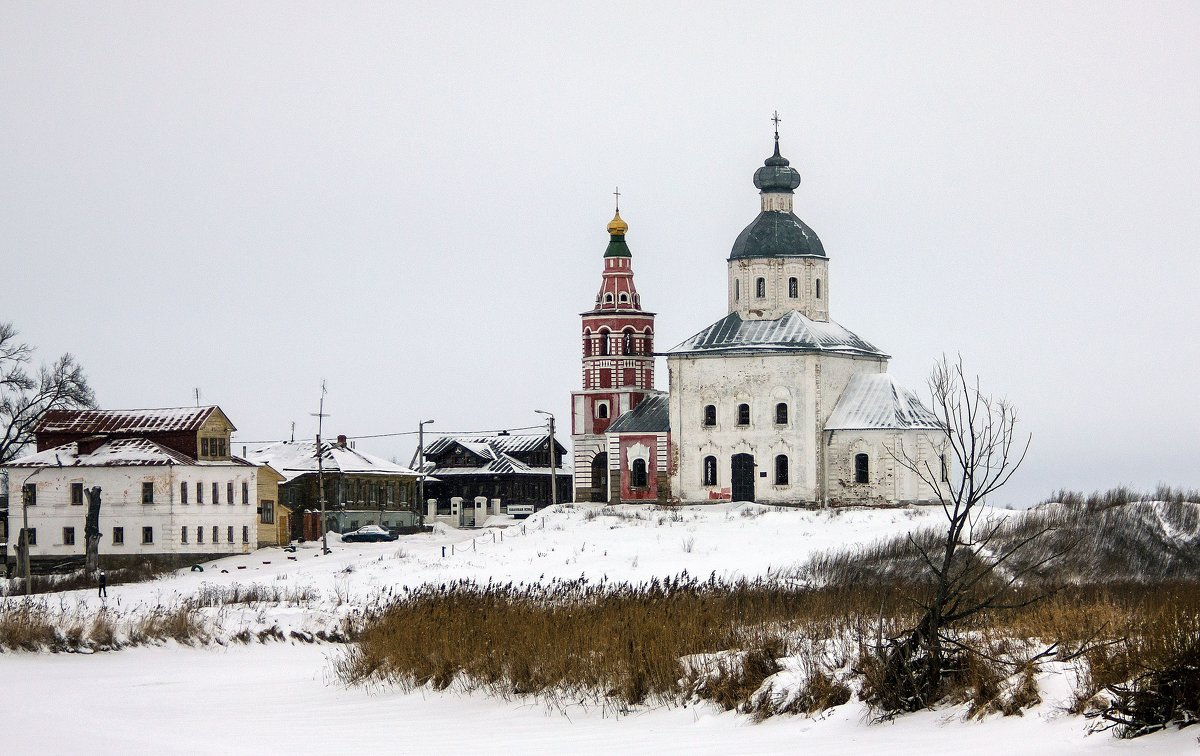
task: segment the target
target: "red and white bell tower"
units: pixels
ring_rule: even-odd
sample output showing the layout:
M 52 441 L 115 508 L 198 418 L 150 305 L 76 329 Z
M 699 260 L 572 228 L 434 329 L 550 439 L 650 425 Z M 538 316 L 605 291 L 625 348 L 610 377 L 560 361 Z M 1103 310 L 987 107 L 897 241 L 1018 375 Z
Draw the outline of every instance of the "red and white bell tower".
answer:
M 625 240 L 628 225 L 620 218 L 619 208 L 607 228 L 611 238 L 604 256 L 602 282 L 592 310 L 582 313 L 582 390 L 572 393 L 572 435 L 576 500 L 608 501 L 609 470 L 604 433 L 616 418 L 634 408 L 653 389 L 654 351 L 654 313 L 643 311 L 633 278 L 632 257 Z

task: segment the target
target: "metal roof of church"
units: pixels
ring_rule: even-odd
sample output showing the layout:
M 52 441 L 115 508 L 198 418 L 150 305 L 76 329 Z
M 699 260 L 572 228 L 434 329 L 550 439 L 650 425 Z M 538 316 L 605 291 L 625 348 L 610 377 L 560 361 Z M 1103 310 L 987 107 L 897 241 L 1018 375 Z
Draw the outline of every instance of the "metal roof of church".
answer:
M 728 259 L 794 257 L 826 257 L 822 244 L 816 233 L 792 212 L 764 210 L 737 236 Z
M 898 384 L 892 376 L 886 373 L 858 373 L 853 376 L 841 396 L 825 426 L 825 430 L 916 429 L 939 429 L 943 427 L 938 419 L 921 401 L 915 393 Z
M 791 311 L 777 320 L 743 320 L 738 313 L 732 313 L 666 352 L 667 355 L 686 354 L 695 355 L 785 351 L 849 353 L 885 358 L 889 356 L 868 342 L 833 321 L 813 321 L 797 311 Z
M 644 433 L 659 433 L 669 431 L 669 408 L 668 395 L 664 393 L 656 393 L 644 397 L 634 409 L 619 416 L 607 429 L 607 433 L 637 432 Z

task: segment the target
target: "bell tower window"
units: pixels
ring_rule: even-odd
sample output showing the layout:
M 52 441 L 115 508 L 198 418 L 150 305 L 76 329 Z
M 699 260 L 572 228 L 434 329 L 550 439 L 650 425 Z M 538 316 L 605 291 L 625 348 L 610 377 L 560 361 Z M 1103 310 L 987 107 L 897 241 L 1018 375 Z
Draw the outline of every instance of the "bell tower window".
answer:
M 766 297 L 766 279 L 762 277 L 756 278 L 756 297 L 761 299 Z
M 608 356 L 610 352 L 610 345 L 609 340 L 610 332 L 606 329 L 602 329 L 599 333 L 600 338 L 599 353 L 602 356 Z
M 794 299 L 798 298 L 798 279 L 794 277 L 790 277 L 788 283 L 788 297 Z
M 815 293 L 816 299 L 822 299 L 822 287 L 820 279 L 815 280 Z
M 734 279 L 734 301 L 740 301 L 740 280 Z

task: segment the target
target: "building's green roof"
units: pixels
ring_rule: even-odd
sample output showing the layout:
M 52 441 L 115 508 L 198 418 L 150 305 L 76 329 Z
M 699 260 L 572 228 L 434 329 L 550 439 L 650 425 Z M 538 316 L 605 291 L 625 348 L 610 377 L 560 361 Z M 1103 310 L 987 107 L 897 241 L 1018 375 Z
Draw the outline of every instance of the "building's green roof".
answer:
M 816 233 L 793 213 L 780 211 L 762 211 L 755 220 L 742 231 L 734 242 L 729 259 L 795 257 L 826 257 L 823 246 Z
M 616 257 L 632 257 L 631 253 L 625 241 L 624 235 L 618 235 L 614 234 L 610 236 L 610 242 L 604 255 L 605 258 Z

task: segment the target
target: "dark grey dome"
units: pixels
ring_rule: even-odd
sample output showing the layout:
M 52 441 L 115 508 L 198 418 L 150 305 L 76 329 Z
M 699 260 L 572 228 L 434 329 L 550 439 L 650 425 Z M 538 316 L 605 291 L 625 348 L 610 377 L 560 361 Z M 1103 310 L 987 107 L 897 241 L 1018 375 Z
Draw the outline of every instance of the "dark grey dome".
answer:
M 823 245 L 813 230 L 791 212 L 762 211 L 754 221 L 741 232 L 735 241 L 729 259 L 776 257 L 825 257 Z
M 764 166 L 758 169 L 754 175 L 754 186 L 764 192 L 781 192 L 790 193 L 801 184 L 801 179 L 798 171 L 790 167 L 789 161 L 780 155 L 778 140 L 776 140 L 774 154 L 765 161 Z

